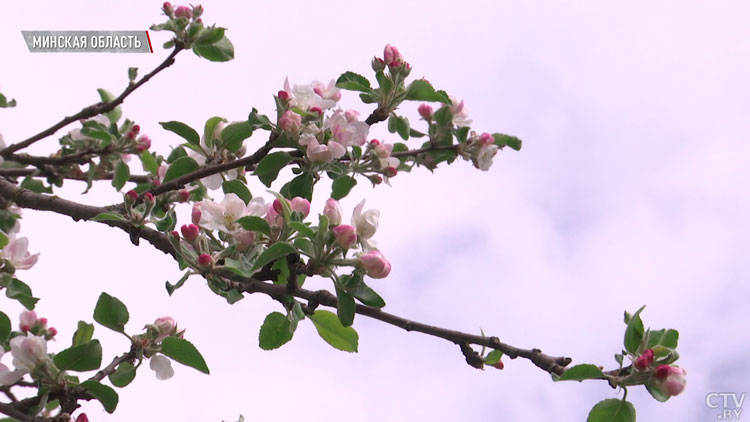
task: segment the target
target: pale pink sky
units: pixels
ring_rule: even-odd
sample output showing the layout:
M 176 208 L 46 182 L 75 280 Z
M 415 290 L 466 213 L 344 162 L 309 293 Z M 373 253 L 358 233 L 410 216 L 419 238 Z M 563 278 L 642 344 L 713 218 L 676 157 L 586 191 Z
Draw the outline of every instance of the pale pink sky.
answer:
M 628 392 L 641 420 L 713 421 L 717 413 L 704 405 L 709 391 L 750 391 L 748 255 L 750 251 L 748 145 L 750 82 L 749 6 L 743 2 L 630 2 L 627 6 L 588 2 L 565 3 L 464 1 L 290 2 L 276 3 L 204 2 L 205 22 L 227 27 L 238 57 L 230 63 L 213 64 L 184 52 L 173 66 L 127 100 L 123 113 L 138 122 L 162 153 L 180 141 L 157 125 L 159 121 L 180 120 L 199 128 L 210 115 L 243 120 L 252 107 L 272 115 L 273 97 L 287 75 L 293 83 L 334 79 L 346 69 L 370 76 L 369 62 L 388 42 L 397 46 L 414 68 L 412 76 L 428 78 L 435 86 L 465 100 L 476 130 L 508 132 L 525 140 L 522 152 L 500 152 L 490 172 L 481 172 L 461 161 L 430 174 L 421 168 L 373 191 L 361 183 L 343 203 L 347 214 L 362 197 L 382 214 L 377 243 L 394 265 L 391 277 L 371 283 L 388 301 L 387 310 L 404 317 L 466 331 L 490 333 L 511 344 L 574 357 L 574 363 L 593 363 L 612 368 L 623 337 L 622 311 L 648 304 L 643 316 L 647 327 L 680 329 L 680 365 L 688 370 L 688 390 L 665 404 L 656 403 L 642 387 Z M 602 382 L 557 383 L 525 360 L 507 361 L 505 371 L 478 371 L 467 366 L 455 345 L 358 317 L 354 324 L 360 335 L 360 353 L 354 356 L 329 348 L 305 322 L 292 342 L 274 352 L 257 348 L 257 332 L 266 314 L 279 308 L 266 297 L 250 297 L 230 307 L 195 278 L 169 299 L 163 281 L 179 279 L 177 264 L 148 246 L 134 248 L 123 233 L 103 226 L 26 211 L 21 232 L 41 256 L 36 268 L 20 275 L 42 299 L 37 309 L 61 332 L 51 351 L 65 349 L 79 319 L 89 320 L 99 293 L 104 290 L 130 305 L 132 332 L 164 313 L 175 317 L 204 355 L 213 374 L 209 377 L 175 363 L 175 378 L 158 382 L 147 368 L 121 393 L 119 411 L 109 417 L 96 402 L 85 406 L 91 421 L 123 420 L 235 421 L 240 413 L 249 420 L 375 421 L 460 420 L 581 421 L 595 402 L 617 395 Z M 120 92 L 130 65 L 146 71 L 163 60 L 166 34 L 151 32 L 155 54 L 29 54 L 20 30 L 142 30 L 160 20 L 159 2 L 65 2 L 6 3 L 0 16 L 1 91 L 19 101 L 18 108 L 0 110 L 0 130 L 8 144 L 18 141 L 97 100 L 96 87 Z M 80 198 L 83 184 L 71 182 L 57 194 L 88 203 L 109 205 L 120 198 L 105 185 Z M 126 341 L 97 326 L 107 359 L 128 347 Z M 35 145 L 29 152 L 48 154 L 58 145 L 53 137 Z M 3 298 L 0 309 L 12 316 L 21 308 Z M 344 106 L 356 106 L 355 93 L 344 93 Z M 416 103 L 405 111 L 417 128 Z M 396 140 L 381 127 L 372 136 Z M 321 188 L 313 208 L 319 210 L 326 190 Z M 263 142 L 260 134 L 248 141 L 248 149 Z M 357 105 L 365 116 L 372 108 Z

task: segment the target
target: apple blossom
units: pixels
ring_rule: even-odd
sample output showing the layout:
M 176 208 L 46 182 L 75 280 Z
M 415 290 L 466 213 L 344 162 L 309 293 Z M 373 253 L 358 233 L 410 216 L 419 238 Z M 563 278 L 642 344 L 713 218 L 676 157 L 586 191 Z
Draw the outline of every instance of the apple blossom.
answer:
M 265 218 L 269 225 L 273 227 L 281 227 L 283 224 L 283 216 L 273 207 L 268 207 L 267 214 L 266 212 Z
M 155 373 L 157 379 L 161 380 L 165 380 L 170 378 L 174 375 L 174 371 L 171 365 L 171 361 L 166 357 L 160 354 L 156 354 L 150 358 L 149 366 Z
M 359 256 L 359 262 L 369 276 L 373 278 L 384 278 L 388 276 L 391 270 L 391 265 L 379 251 L 373 249 Z
M 24 237 L 16 238 L 15 234 L 10 234 L 8 243 L 0 254 L 2 258 L 6 260 L 16 269 L 20 269 L 22 270 L 29 269 L 35 265 L 39 257 L 39 253 L 32 255 L 28 252 L 28 239 Z
M 25 310 L 20 313 L 20 327 L 21 331 L 25 333 L 32 329 L 39 321 L 39 320 L 34 310 L 30 311 Z
M 40 363 L 48 361 L 49 357 L 47 353 L 47 342 L 43 337 L 37 336 L 29 333 L 25 336 L 17 336 L 10 340 L 11 352 L 14 359 L 12 364 L 18 369 L 32 371 Z
M 491 166 L 493 162 L 493 158 L 496 154 L 499 149 L 498 145 L 493 144 L 481 146 L 476 152 L 475 162 L 475 166 L 479 169 L 483 171 L 488 171 Z
M 349 225 L 338 225 L 334 227 L 333 226 L 332 231 L 338 244 L 344 249 L 348 249 L 352 247 L 356 244 L 357 240 L 357 235 L 356 230 L 353 226 Z
M 335 88 L 335 83 L 333 80 L 327 87 L 320 82 L 316 81 L 308 85 L 294 85 L 292 88 L 287 77 L 284 83 L 284 90 L 289 96 L 290 105 L 299 107 L 306 111 L 316 107 L 322 111 L 334 107 L 340 96 L 338 92 L 338 88 Z
M 0 385 L 11 385 L 22 379 L 24 375 L 29 371 L 21 369 L 16 369 L 12 371 L 4 364 L 0 363 Z M 0 359 L 1 359 L 5 352 L 0 352 Z
M 684 391 L 686 384 L 686 371 L 682 368 L 669 365 L 659 365 L 654 372 L 656 380 L 655 388 L 662 393 L 669 396 L 675 396 Z
M 191 195 L 189 191 L 185 189 L 181 189 L 178 193 L 178 195 L 180 202 L 188 202 L 190 198 Z
M 298 114 L 290 110 L 286 110 L 282 116 L 279 121 L 279 127 L 284 131 L 290 133 L 296 133 L 299 131 L 301 124 L 301 116 Z
M 356 119 L 356 116 L 348 115 L 343 110 L 338 110 L 324 121 L 324 128 L 330 129 L 334 140 L 344 146 L 361 146 L 365 144 L 367 136 L 369 132 L 369 126 L 367 123 L 351 119 Z
M 337 88 L 334 80 L 330 80 L 327 85 L 322 82 L 318 81 L 313 81 L 311 84 L 313 91 L 323 99 L 332 101 L 337 102 L 341 99 L 341 94 L 339 88 Z
M 197 225 L 200 223 L 201 215 L 202 217 L 202 212 L 200 207 L 200 203 L 197 202 L 193 204 L 191 212 L 191 219 L 192 223 Z
M 151 139 L 146 135 L 142 135 L 137 139 L 136 144 L 136 149 L 140 152 L 147 150 L 151 147 Z
M 198 225 L 209 230 L 219 230 L 232 235 L 240 227 L 234 222 L 241 217 L 249 215 L 258 216 L 262 216 L 266 211 L 268 207 L 262 197 L 253 198 L 246 206 L 245 202 L 234 193 L 227 193 L 220 204 L 207 200 L 201 201 L 198 206 L 200 213 Z
M 330 225 L 333 226 L 341 224 L 342 218 L 342 210 L 340 204 L 334 198 L 329 198 L 326 202 L 324 208 L 323 213 L 328 219 Z
M 362 210 L 365 203 L 365 198 L 353 209 L 352 220 L 352 224 L 356 229 L 357 233 L 362 240 L 370 239 L 375 233 L 378 227 L 378 222 L 380 213 L 379 210 L 368 210 L 363 213 Z
M 450 110 L 453 116 L 453 124 L 458 127 L 463 126 L 469 126 L 473 120 L 468 119 L 468 113 L 465 108 L 464 101 L 451 96 L 450 98 L 452 103 Z
M 130 202 L 137 200 L 138 196 L 138 193 L 134 190 L 130 189 L 124 196 L 126 201 L 132 201 Z
M 177 330 L 177 326 L 175 320 L 171 317 L 165 316 L 159 318 L 155 320 L 153 324 L 157 329 L 159 334 L 155 341 L 159 342 L 163 340 L 163 339 L 167 337 L 175 334 Z
M 310 211 L 310 203 L 307 199 L 300 197 L 294 197 L 290 202 L 290 206 L 293 212 L 298 212 L 302 214 L 303 218 L 307 217 Z

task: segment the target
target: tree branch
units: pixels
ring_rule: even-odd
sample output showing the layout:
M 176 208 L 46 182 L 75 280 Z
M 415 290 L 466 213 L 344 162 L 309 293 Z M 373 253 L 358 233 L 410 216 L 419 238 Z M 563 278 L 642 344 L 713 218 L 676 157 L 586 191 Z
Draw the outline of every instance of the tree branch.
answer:
M 23 177 L 27 176 L 36 177 L 49 177 L 47 176 L 60 177 L 70 180 L 83 181 L 87 181 L 87 176 L 83 175 L 68 175 L 60 176 L 52 172 L 29 168 L 0 168 L 0 176 L 13 177 Z M 128 180 L 129 181 L 135 183 L 152 183 L 153 181 L 152 177 L 148 175 L 131 175 Z M 108 172 L 93 181 L 102 180 L 110 180 L 114 177 L 114 173 Z
M 0 151 L 0 156 L 7 159 L 11 154 L 53 134 L 69 124 L 82 119 L 86 119 L 112 110 L 123 102 L 127 96 L 144 84 L 154 76 L 174 63 L 176 55 L 185 48 L 181 44 L 177 44 L 170 54 L 162 63 L 149 73 L 145 75 L 136 83 L 130 83 L 127 87 L 118 97 L 111 101 L 106 103 L 98 103 L 86 107 L 74 115 L 66 117 L 56 124 L 45 130 L 23 141 L 11 145 Z

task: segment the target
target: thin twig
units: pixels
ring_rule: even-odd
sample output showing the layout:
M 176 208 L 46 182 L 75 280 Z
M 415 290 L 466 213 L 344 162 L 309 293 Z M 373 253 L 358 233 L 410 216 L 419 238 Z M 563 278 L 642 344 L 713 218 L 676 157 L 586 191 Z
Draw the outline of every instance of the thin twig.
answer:
M 55 174 L 48 174 L 45 172 L 32 168 L 0 168 L 0 176 L 13 177 L 23 177 L 28 176 L 45 178 L 51 176 L 55 177 L 55 176 L 70 180 L 81 181 L 87 181 L 87 175 L 69 175 L 59 176 Z M 152 183 L 153 181 L 152 177 L 148 175 L 131 175 L 128 179 L 129 182 L 138 183 Z M 108 172 L 94 180 L 112 180 L 114 176 L 114 173 Z

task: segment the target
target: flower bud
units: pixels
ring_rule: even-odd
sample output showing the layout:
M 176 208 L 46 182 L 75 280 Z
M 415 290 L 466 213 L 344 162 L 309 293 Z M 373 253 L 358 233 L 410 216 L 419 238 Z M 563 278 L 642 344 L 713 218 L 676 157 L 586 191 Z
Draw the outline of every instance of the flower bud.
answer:
M 207 254 L 201 254 L 198 258 L 198 264 L 203 267 L 209 267 L 213 266 L 213 259 L 211 255 Z
M 300 197 L 296 197 L 291 200 L 291 204 L 290 204 L 292 211 L 301 213 L 304 219 L 309 214 L 310 210 L 310 203 L 307 199 Z
M 185 189 L 183 189 L 178 192 L 178 195 L 180 202 L 188 202 L 190 198 L 191 195 L 190 192 Z
M 355 121 L 358 121 L 359 113 L 358 111 L 354 110 L 348 110 L 346 111 L 345 111 L 344 115 L 347 121 L 347 123 L 351 123 Z
M 393 65 L 394 62 L 398 62 L 403 61 L 403 57 L 397 49 L 397 48 L 389 44 L 387 44 L 384 49 L 384 55 L 383 59 L 386 64 Z
M 390 178 L 391 177 L 395 177 L 397 174 L 398 173 L 397 168 L 393 167 L 387 167 L 384 171 L 385 175 Z
M 379 279 L 380 278 L 384 278 L 388 276 L 391 270 L 391 265 L 378 250 L 372 250 L 359 256 L 359 262 L 366 272 L 368 276 Z
M 87 413 L 82 413 L 76 418 L 76 422 L 89 422 L 89 420 L 86 414 Z
M 301 124 L 301 116 L 298 114 L 288 109 L 282 116 L 279 121 L 279 127 L 284 131 L 290 133 L 296 133 L 299 131 Z
M 423 119 L 428 121 L 432 119 L 433 112 L 433 108 L 430 105 L 422 103 L 418 108 L 418 112 L 419 114 Z
M 357 242 L 357 235 L 356 230 L 353 226 L 349 225 L 338 225 L 332 228 L 332 232 L 333 232 L 337 242 L 343 249 L 348 249 L 354 246 Z
M 188 225 L 182 225 L 181 230 L 182 234 L 185 239 L 191 242 L 195 241 L 199 237 L 200 230 L 198 226 L 194 224 L 190 224 Z
M 480 135 L 478 141 L 480 146 L 485 146 L 492 145 L 495 141 L 493 136 L 490 134 L 485 132 Z
M 198 6 L 194 6 L 192 10 L 193 14 L 194 17 L 197 18 L 201 16 L 204 10 L 202 6 L 200 5 L 196 5 Z
M 289 93 L 283 90 L 280 90 L 279 92 L 278 90 L 277 97 L 280 99 L 285 101 L 289 100 L 290 97 Z
M 185 6 L 178 6 L 174 11 L 174 13 L 175 17 L 180 18 L 184 18 L 188 19 L 188 20 L 192 18 L 192 11 L 189 7 Z
M 20 315 L 20 325 L 21 331 L 25 333 L 32 329 L 37 324 L 38 320 L 36 313 L 33 311 L 22 311 Z
M 169 234 L 172 236 L 177 239 L 179 239 L 179 233 L 175 230 L 174 230 Z
M 659 365 L 654 372 L 655 377 L 657 381 L 655 385 L 656 389 L 666 395 L 673 396 L 680 394 L 685 389 L 686 383 L 686 371 L 682 368 L 669 365 Z
M 315 106 L 316 107 L 312 107 L 308 110 L 312 113 L 316 113 L 320 116 L 324 115 L 323 114 L 323 110 L 319 107 Z
M 272 207 L 275 212 L 280 215 L 283 214 L 283 205 L 279 199 L 278 198 L 273 201 Z
M 47 335 L 46 333 L 45 338 L 47 340 L 50 340 L 56 336 L 57 332 L 57 331 L 54 327 L 50 327 L 47 331 Z
M 163 5 L 162 9 L 165 14 L 170 17 L 172 17 L 174 12 L 173 6 L 172 6 L 170 2 L 164 2 Z
M 277 227 L 281 227 L 283 223 L 283 217 L 277 212 L 273 206 L 268 208 L 265 218 L 269 225 Z
M 144 195 L 144 202 L 151 202 L 153 203 L 155 199 L 154 195 L 150 192 L 146 192 Z
M 138 193 L 134 190 L 130 189 L 125 195 L 125 201 L 131 203 L 138 199 Z
M 342 220 L 342 210 L 339 203 L 334 198 L 329 198 L 326 202 L 324 208 L 323 213 L 328 219 L 329 225 L 334 226 L 339 225 Z
M 172 317 L 167 316 L 161 317 L 155 320 L 153 324 L 156 328 L 159 334 L 156 341 L 161 341 L 166 337 L 172 335 L 176 332 L 177 326 L 175 321 Z
M 200 222 L 202 213 L 200 208 L 199 203 L 194 203 L 192 207 L 191 215 L 191 219 L 192 223 L 198 225 Z
M 371 62 L 371 66 L 374 71 L 376 72 L 380 72 L 384 70 L 385 68 L 385 63 L 383 59 L 376 57 L 374 57 Z
M 377 147 L 377 146 L 381 145 L 381 142 L 377 139 L 373 139 L 369 142 L 369 146 L 373 148 Z
M 352 217 L 352 223 L 360 237 L 364 240 L 370 239 L 375 233 L 378 227 L 379 216 L 380 214 L 378 210 L 368 210 L 363 213 L 362 209 L 366 200 L 362 200 L 354 209 Z
M 136 144 L 136 149 L 140 152 L 142 152 L 149 149 L 151 145 L 151 139 L 146 135 L 142 135 L 137 139 Z
M 654 351 L 651 349 L 646 349 L 636 360 L 634 365 L 637 369 L 642 371 L 646 369 L 653 363 L 654 359 Z

